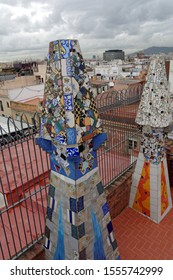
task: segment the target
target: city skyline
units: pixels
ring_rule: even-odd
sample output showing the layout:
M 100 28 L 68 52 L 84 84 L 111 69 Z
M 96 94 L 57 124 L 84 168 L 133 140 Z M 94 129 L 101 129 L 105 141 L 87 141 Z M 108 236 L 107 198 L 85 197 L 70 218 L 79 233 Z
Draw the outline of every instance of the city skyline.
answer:
M 97 55 L 101 56 L 106 49 L 123 49 L 127 54 L 153 46 L 164 46 L 173 47 L 173 36 L 172 32 L 173 18 L 172 14 L 173 8 L 173 2 L 169 0 L 162 1 L 158 0 L 126 0 L 122 6 L 122 1 L 102 0 L 89 1 L 75 0 L 74 1 L 66 0 L 62 1 L 58 0 L 51 0 L 48 2 L 45 0 L 35 0 L 29 2 L 25 0 L 0 0 L 1 17 L 0 20 L 0 61 L 10 61 L 25 58 L 44 58 L 48 52 L 47 47 L 48 42 L 56 39 L 79 39 L 83 54 L 87 58 Z

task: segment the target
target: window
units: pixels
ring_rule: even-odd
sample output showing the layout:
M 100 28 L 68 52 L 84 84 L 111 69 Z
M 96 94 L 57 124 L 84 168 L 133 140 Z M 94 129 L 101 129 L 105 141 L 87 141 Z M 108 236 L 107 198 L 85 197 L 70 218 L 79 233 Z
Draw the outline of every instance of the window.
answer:
M 10 108 L 9 102 L 7 102 L 7 108 Z
M 1 100 L 0 101 L 0 110 L 3 111 L 4 111 L 3 104 Z
M 134 139 L 129 139 L 128 144 L 129 149 L 133 149 L 137 148 L 137 141 Z

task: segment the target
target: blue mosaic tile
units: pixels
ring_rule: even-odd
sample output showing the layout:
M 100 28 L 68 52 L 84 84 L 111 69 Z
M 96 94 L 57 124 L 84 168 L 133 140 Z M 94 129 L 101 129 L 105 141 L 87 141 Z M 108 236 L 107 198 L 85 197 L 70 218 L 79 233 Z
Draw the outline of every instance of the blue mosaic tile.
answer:
M 48 192 L 49 196 L 51 196 L 53 198 L 54 198 L 55 192 L 55 187 L 51 185 L 49 187 L 49 194 Z
M 77 40 L 70 40 L 70 49 L 72 50 L 76 48 L 76 45 L 79 45 Z
M 113 250 L 114 251 L 118 246 L 116 241 L 115 240 L 112 242 L 111 243 Z
M 110 221 L 107 225 L 108 232 L 111 233 L 113 230 L 112 222 Z
M 78 226 L 78 233 L 79 239 L 83 237 L 85 234 L 85 225 L 83 222 L 82 224 Z
M 52 216 L 53 210 L 49 207 L 47 207 L 47 218 L 48 216 L 49 220 L 52 220 Z
M 44 247 L 47 249 L 49 249 L 50 245 L 50 240 L 47 241 L 47 246 L 46 243 L 46 239 L 45 242 Z
M 108 204 L 108 203 L 106 202 L 102 207 L 102 209 L 105 216 L 109 211 Z
M 51 150 L 51 142 L 52 141 L 41 138 L 36 138 L 36 144 L 40 146 L 44 151 L 50 152 Z
M 77 211 L 77 206 L 76 199 L 72 198 L 70 198 L 70 210 L 76 213 Z
M 67 128 L 67 144 L 69 145 L 76 144 L 76 135 L 77 137 L 76 129 L 74 128 Z
M 64 134 L 60 134 L 55 137 L 55 141 L 59 142 L 61 144 L 66 144 L 66 135 Z
M 60 40 L 61 45 L 60 52 L 61 54 L 61 58 L 65 59 L 69 58 L 70 54 L 69 45 L 69 40 Z
M 71 233 L 72 237 L 73 237 L 78 240 L 78 231 L 77 227 L 72 224 L 71 227 Z
M 101 182 L 100 181 L 97 185 L 97 189 L 100 196 L 104 191 L 104 188 Z
M 65 94 L 64 97 L 64 107 L 66 111 L 72 111 L 73 109 L 73 95 L 71 94 Z
M 49 240 L 50 236 L 50 230 L 46 225 L 45 230 L 45 235 Z
M 72 76 L 71 65 L 71 61 L 69 57 L 67 60 L 66 58 L 66 68 L 67 74 L 68 76 Z
M 67 151 L 67 155 L 68 157 L 72 157 L 79 156 L 79 152 L 78 147 L 70 147 L 72 148 L 67 148 L 66 151 Z
M 54 55 L 54 60 L 57 61 L 60 59 L 59 52 L 56 52 Z
M 83 196 L 79 198 L 77 202 L 77 206 L 78 212 L 82 211 L 84 208 L 84 197 Z
M 101 228 L 96 216 L 95 212 L 92 209 L 92 220 L 94 235 L 94 243 L 93 250 L 94 256 L 94 260 L 102 260 L 106 259 L 105 253 L 104 250 L 104 242 L 103 240 Z

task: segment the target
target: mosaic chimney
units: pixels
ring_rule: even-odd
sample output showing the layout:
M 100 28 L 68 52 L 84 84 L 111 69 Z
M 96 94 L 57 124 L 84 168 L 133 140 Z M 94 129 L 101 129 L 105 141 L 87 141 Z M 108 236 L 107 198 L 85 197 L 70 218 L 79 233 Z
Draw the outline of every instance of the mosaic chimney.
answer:
M 141 145 L 135 169 L 132 179 L 132 183 L 130 197 L 130 207 L 142 214 L 148 217 L 155 222 L 158 223 L 165 217 L 172 207 L 172 203 L 169 180 L 165 148 L 165 136 L 164 129 L 169 126 L 172 120 L 170 103 L 170 94 L 168 90 L 168 82 L 166 77 L 165 62 L 164 58 L 160 56 L 153 59 L 150 64 L 147 77 L 136 118 L 136 123 L 142 126 L 142 132 Z
M 91 259 L 96 260 L 109 259 L 120 259 L 118 248 L 115 237 L 103 186 L 99 174 L 97 162 L 97 150 L 102 143 L 106 140 L 106 134 L 102 132 L 102 128 L 91 89 L 82 54 L 77 40 L 65 40 L 50 41 L 45 88 L 43 112 L 42 113 L 40 135 L 36 140 L 39 145 L 50 154 L 50 158 L 51 170 L 45 233 L 45 238 L 46 258 L 58 260 L 61 259 L 78 259 L 82 260 Z

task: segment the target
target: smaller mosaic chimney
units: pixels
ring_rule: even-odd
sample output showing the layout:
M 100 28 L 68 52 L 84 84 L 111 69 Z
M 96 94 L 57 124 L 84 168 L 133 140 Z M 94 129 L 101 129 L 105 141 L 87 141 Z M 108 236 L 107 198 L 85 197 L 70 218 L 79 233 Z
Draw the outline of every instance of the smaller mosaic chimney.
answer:
M 168 89 L 168 84 L 166 76 L 165 61 L 163 57 L 156 57 L 151 61 L 148 72 L 146 85 L 145 84 L 139 107 L 137 114 L 136 121 L 139 125 L 142 125 L 142 133 L 141 146 L 132 180 L 129 206 L 137 211 L 153 220 L 154 222 L 159 223 L 172 208 L 172 203 L 169 180 L 165 148 L 165 141 L 164 128 L 168 127 L 172 120 L 170 103 L 170 95 Z
M 50 154 L 50 158 L 51 170 L 45 233 L 45 237 L 46 259 L 66 260 L 78 259 L 82 260 L 91 259 L 91 260 L 116 259 L 120 259 L 118 248 L 115 237 L 104 190 L 99 174 L 97 162 L 97 150 L 102 143 L 106 140 L 106 134 L 103 133 L 94 98 L 90 88 L 89 81 L 78 40 L 57 40 L 50 42 L 49 49 L 48 62 L 45 87 L 44 104 L 41 121 L 40 135 L 36 140 L 39 145 Z

